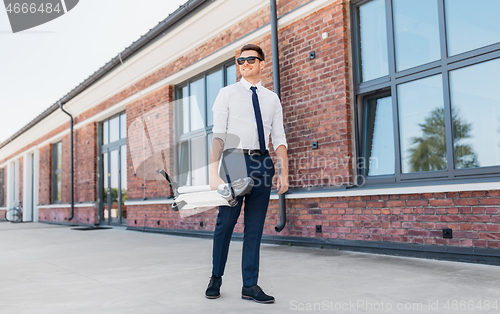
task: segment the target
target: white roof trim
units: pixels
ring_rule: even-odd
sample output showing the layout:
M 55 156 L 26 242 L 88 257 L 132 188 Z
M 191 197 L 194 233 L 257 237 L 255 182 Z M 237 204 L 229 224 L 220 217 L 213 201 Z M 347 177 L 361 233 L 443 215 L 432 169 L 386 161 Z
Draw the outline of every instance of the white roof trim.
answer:
M 383 195 L 417 194 L 428 193 L 458 192 L 467 191 L 500 190 L 500 182 L 485 182 L 483 183 L 466 183 L 454 184 L 432 185 L 420 186 L 402 187 L 380 188 L 371 189 L 361 188 L 356 189 L 356 188 L 338 191 L 317 191 L 294 193 L 287 194 L 286 199 L 324 198 L 333 197 L 360 196 Z M 280 199 L 277 194 L 271 195 L 271 199 Z
M 45 204 L 43 205 L 36 205 L 39 209 L 43 209 L 46 208 L 50 209 L 61 208 L 71 208 L 71 204 Z M 75 203 L 74 207 L 77 208 L 86 208 L 91 207 L 95 208 L 96 206 L 95 202 L 88 202 L 86 203 Z
M 148 205 L 167 204 L 171 204 L 173 203 L 173 199 L 163 199 L 161 200 L 129 200 L 125 201 L 124 205 L 128 206 L 141 205 Z

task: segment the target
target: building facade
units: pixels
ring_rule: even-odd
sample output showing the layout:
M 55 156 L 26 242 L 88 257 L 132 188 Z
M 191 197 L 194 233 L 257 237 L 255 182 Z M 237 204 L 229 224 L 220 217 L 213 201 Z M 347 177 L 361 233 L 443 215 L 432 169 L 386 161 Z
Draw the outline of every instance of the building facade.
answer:
M 277 2 L 279 62 L 285 129 L 289 146 L 290 191 L 286 195 L 287 226 L 278 234 L 274 228 L 280 218 L 278 196 L 272 196 L 264 232 L 264 241 L 490 263 L 497 264 L 500 253 L 500 97 L 495 93 L 500 67 L 500 4 L 490 0 L 477 1 L 473 8 L 466 0 L 282 0 Z M 25 221 L 55 223 L 125 225 L 130 229 L 208 236 L 215 226 L 216 208 L 183 214 L 171 210 L 172 190 L 157 170 L 164 168 L 182 185 L 207 185 L 212 123 L 211 107 L 220 88 L 237 82 L 240 77 L 234 61 L 240 47 L 248 43 L 259 44 L 267 54 L 262 84 L 273 91 L 272 39 L 269 0 L 240 1 L 234 0 L 200 1 L 190 0 L 134 45 L 128 48 L 60 101 L 74 119 L 74 216 L 71 220 L 70 139 L 69 119 L 56 104 L 0 146 L 0 210 L 5 210 L 22 201 Z M 244 230 L 241 218 L 235 229 L 238 238 Z

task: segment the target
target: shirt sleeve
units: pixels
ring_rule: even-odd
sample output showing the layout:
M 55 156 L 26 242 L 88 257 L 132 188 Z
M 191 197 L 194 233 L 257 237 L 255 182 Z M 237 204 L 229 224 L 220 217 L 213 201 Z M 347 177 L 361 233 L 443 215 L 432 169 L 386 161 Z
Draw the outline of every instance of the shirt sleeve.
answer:
M 226 94 L 225 89 L 221 89 L 218 94 L 212 108 L 213 114 L 213 127 L 212 131 L 214 137 L 221 138 L 223 141 L 225 138 L 225 134 L 227 131 L 227 127 L 229 112 L 229 108 Z
M 284 145 L 288 149 L 284 128 L 283 119 L 283 112 L 282 108 L 281 103 L 278 97 L 276 95 L 275 110 L 273 120 L 271 133 L 274 150 L 276 150 L 280 145 Z

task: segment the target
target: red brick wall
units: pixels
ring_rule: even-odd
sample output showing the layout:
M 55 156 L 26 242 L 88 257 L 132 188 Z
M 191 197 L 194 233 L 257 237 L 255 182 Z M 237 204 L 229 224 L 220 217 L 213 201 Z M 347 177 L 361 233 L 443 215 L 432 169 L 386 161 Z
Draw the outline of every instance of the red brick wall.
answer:
M 97 200 L 96 192 L 97 176 L 97 123 L 91 123 L 76 131 L 74 137 L 74 166 L 75 196 L 74 195 L 75 202 L 93 202 Z M 67 178 L 68 188 L 70 185 L 70 178 Z M 68 173 L 70 167 L 68 163 L 67 170 Z M 70 195 L 67 201 L 70 202 Z
M 62 179 L 61 186 L 62 184 L 61 191 L 61 203 L 70 203 L 71 194 L 71 185 L 70 174 L 71 176 L 70 167 L 70 135 L 68 134 L 62 138 Z
M 298 8 L 299 7 L 312 1 L 310 0 L 277 0 L 276 3 L 277 10 L 277 14 L 278 18 L 291 11 Z M 269 10 L 269 7 L 266 9 Z
M 52 145 L 47 145 L 39 149 L 39 204 L 51 204 L 51 184 L 52 162 Z
M 391 195 L 296 199 L 287 199 L 287 225 L 279 235 L 290 236 L 405 243 L 470 247 L 500 248 L 500 190 L 488 191 Z M 185 218 L 170 209 L 170 205 L 150 205 L 146 206 L 129 206 L 129 226 L 157 228 L 171 228 L 191 230 L 214 230 L 217 210 L 213 209 Z M 279 222 L 279 206 L 277 200 L 270 201 L 265 227 L 264 234 L 276 235 L 274 228 Z M 453 239 L 443 239 L 442 228 L 451 228 L 453 232 Z M 243 232 L 243 211 L 234 230 L 234 232 Z M 322 233 L 315 233 L 316 225 L 322 225 Z M 199 225 L 203 221 L 203 228 Z
M 173 141 L 175 129 L 173 128 L 174 110 L 172 87 L 167 86 L 127 106 L 127 140 L 128 144 L 127 155 L 128 166 L 127 171 L 128 199 L 145 198 L 159 198 L 169 196 L 170 190 L 168 182 L 155 171 L 166 168 L 168 173 L 173 174 Z
M 50 222 L 67 222 L 71 214 L 71 208 L 39 208 L 39 221 Z M 74 217 L 70 222 L 73 223 L 91 224 L 95 224 L 97 216 L 96 215 L 97 211 L 95 207 L 76 207 L 74 211 Z
M 96 201 L 96 190 L 97 178 L 96 174 L 97 152 L 97 130 L 95 124 L 90 124 L 80 129 L 74 131 L 74 157 L 75 203 L 82 202 L 92 202 Z M 53 145 L 49 144 L 41 148 L 39 152 L 40 159 L 39 164 L 40 177 L 39 196 L 39 204 L 52 204 L 52 177 Z M 71 203 L 71 198 L 70 145 L 70 135 L 68 134 L 62 138 L 62 203 Z M 67 222 L 70 215 L 71 208 L 39 208 L 39 221 L 62 222 Z M 95 207 L 75 207 L 75 215 L 71 222 L 76 223 L 92 224 L 96 223 L 96 219 L 97 211 Z
M 96 201 L 96 191 L 97 177 L 96 173 L 97 161 L 97 128 L 96 124 L 90 124 L 82 128 L 74 131 L 74 160 L 75 202 L 92 202 Z M 49 144 L 40 149 L 39 176 L 40 183 L 39 188 L 39 204 L 52 204 L 52 175 L 53 145 Z M 71 183 L 70 160 L 70 134 L 62 137 L 62 203 L 70 203 L 71 199 Z
M 380 241 L 470 247 L 479 247 L 500 248 L 500 218 L 499 214 L 500 196 L 500 190 L 451 193 L 436 193 L 326 198 L 306 199 L 287 199 L 287 216 L 289 223 L 282 232 L 283 235 L 353 240 Z M 276 234 L 272 227 L 277 223 L 278 203 L 273 201 L 269 211 L 265 234 Z M 442 228 L 453 228 L 453 239 L 443 239 L 442 234 Z M 322 225 L 322 233 L 315 233 L 315 225 Z
M 336 3 L 282 30 L 280 37 L 280 61 L 282 88 L 282 99 L 284 111 L 286 133 L 289 144 L 291 187 L 344 185 L 352 183 L 352 166 L 349 157 L 352 153 L 350 103 L 348 65 L 348 44 L 346 4 Z M 315 150 L 310 149 L 313 141 L 318 141 L 319 148 Z M 317 58 L 309 61 L 309 54 L 314 50 Z M 324 32 L 328 33 L 328 38 L 323 40 L 321 36 Z M 342 160 L 346 162 L 334 162 Z
M 129 213 L 127 222 L 128 226 L 154 228 L 171 228 L 187 230 L 214 230 L 215 226 L 217 210 L 215 209 L 208 210 L 192 216 L 181 219 L 179 213 L 171 210 L 171 204 L 166 204 L 164 205 L 152 205 L 128 206 Z M 200 222 L 203 222 L 203 227 L 200 227 Z

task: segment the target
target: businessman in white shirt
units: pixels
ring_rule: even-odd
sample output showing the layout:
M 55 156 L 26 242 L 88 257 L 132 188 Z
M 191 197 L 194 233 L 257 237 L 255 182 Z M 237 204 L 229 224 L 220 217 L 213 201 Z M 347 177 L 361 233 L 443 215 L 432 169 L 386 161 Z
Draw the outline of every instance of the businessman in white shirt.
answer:
M 283 123 L 283 114 L 280 99 L 276 94 L 261 85 L 261 74 L 265 64 L 265 57 L 261 47 L 249 43 L 241 48 L 240 55 L 236 60 L 242 79 L 238 82 L 221 89 L 213 105 L 214 135 L 211 154 L 212 160 L 210 167 L 210 187 L 216 190 L 219 184 L 249 175 L 256 183 L 249 194 L 238 197 L 238 205 L 234 207 L 220 206 L 214 233 L 212 275 L 205 296 L 210 299 L 218 298 L 232 234 L 244 201 L 244 233 L 242 263 L 242 275 L 243 279 L 242 298 L 262 303 L 274 303 L 274 297 L 265 294 L 257 284 L 258 278 L 260 245 L 271 191 L 272 179 L 275 173 L 274 165 L 268 151 L 269 134 L 279 162 L 280 169 L 277 181 L 278 195 L 288 191 L 288 172 L 287 145 Z M 229 150 L 226 142 L 228 135 L 240 138 L 237 147 Z M 219 175 L 219 163 L 221 155 L 226 167 L 222 167 Z M 237 162 L 244 159 L 245 163 Z

